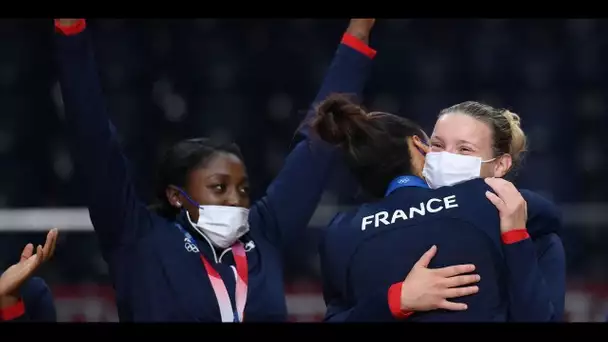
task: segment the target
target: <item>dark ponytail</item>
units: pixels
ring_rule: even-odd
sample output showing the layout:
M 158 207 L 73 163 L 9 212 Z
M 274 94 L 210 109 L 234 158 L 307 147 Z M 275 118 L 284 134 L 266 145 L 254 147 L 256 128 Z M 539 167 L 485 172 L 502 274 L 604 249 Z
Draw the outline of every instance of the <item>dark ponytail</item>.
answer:
M 313 129 L 321 139 L 331 144 L 343 146 L 345 144 L 350 144 L 354 138 L 365 134 L 367 115 L 365 111 L 359 106 L 351 101 L 344 95 L 333 95 L 318 106 L 316 115 L 312 123 Z
M 390 181 L 399 175 L 412 173 L 411 158 L 407 141 L 408 137 L 416 136 L 423 137 L 424 133 L 420 127 L 411 121 L 389 113 L 377 112 L 368 113 L 361 107 L 344 95 L 336 94 L 330 96 L 317 107 L 316 114 L 311 123 L 311 129 L 321 140 L 341 148 L 345 154 L 346 161 L 366 192 L 377 198 L 382 197 Z

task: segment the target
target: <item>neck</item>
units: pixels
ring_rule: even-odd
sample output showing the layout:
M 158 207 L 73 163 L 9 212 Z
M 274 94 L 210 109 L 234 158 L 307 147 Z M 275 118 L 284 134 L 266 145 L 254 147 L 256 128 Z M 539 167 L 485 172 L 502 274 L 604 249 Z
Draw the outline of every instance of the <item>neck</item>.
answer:
M 389 195 L 394 191 L 400 188 L 405 187 L 416 187 L 428 189 L 428 186 L 424 178 L 415 175 L 409 174 L 405 175 L 399 176 L 392 180 L 390 184 L 389 184 L 385 193 L 385 197 Z

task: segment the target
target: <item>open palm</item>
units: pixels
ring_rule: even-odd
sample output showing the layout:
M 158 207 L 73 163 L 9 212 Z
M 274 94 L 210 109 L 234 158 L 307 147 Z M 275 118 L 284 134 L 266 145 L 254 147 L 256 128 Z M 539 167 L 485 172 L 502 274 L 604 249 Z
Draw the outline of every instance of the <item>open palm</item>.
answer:
M 58 229 L 52 229 L 47 235 L 46 241 L 44 247 L 38 246 L 34 255 L 34 246 L 31 243 L 26 245 L 23 251 L 19 262 L 9 267 L 0 277 L 0 296 L 16 296 L 16 294 L 21 285 L 32 275 L 41 264 L 51 258 L 55 249 L 58 233 Z

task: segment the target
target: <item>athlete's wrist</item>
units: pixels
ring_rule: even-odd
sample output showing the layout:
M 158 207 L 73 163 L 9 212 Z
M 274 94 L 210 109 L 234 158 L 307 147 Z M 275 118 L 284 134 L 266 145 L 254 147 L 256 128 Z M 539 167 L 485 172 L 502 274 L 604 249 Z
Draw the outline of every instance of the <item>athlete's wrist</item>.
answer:
M 25 313 L 25 306 L 23 301 L 21 298 L 10 296 L 0 296 L 0 321 L 9 321 L 21 316 Z
M 73 35 L 82 32 L 86 27 L 86 20 L 81 18 L 79 19 L 55 19 L 54 22 L 56 30 L 60 32 L 65 35 Z
M 525 227 L 523 228 L 519 228 L 511 229 L 502 233 L 501 235 L 501 239 L 504 244 L 511 244 L 519 242 L 529 238 L 530 237 L 528 233 L 526 228 Z
M 366 39 L 360 35 L 355 35 L 347 31 L 344 34 L 342 38 L 341 43 L 363 54 L 372 60 L 375 56 L 377 51 L 370 47 Z
M 404 319 L 413 314 L 413 309 L 412 311 L 404 300 L 403 282 L 399 282 L 390 286 L 388 292 L 388 304 L 392 315 L 397 319 Z

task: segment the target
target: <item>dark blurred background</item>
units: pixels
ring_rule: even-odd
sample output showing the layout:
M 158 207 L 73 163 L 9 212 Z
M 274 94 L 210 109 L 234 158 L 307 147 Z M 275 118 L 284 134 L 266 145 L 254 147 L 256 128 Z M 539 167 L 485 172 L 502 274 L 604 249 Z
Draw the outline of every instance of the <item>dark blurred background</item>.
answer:
M 591 19 L 518 20 L 512 19 L 380 19 L 372 32 L 371 44 L 378 52 L 364 101 L 369 108 L 399 113 L 423 124 L 430 134 L 439 110 L 464 100 L 476 100 L 510 108 L 522 117 L 524 130 L 529 135 L 531 151 L 517 179 L 518 186 L 538 191 L 561 205 L 567 229 L 563 237 L 568 259 L 569 290 L 567 304 L 570 321 L 603 320 L 608 309 L 608 206 L 603 203 L 608 187 L 605 131 L 608 126 L 608 21 Z M 242 144 L 255 193 L 258 198 L 281 167 L 301 118 L 314 97 L 349 20 L 306 19 L 238 20 L 221 19 L 171 20 L 160 19 L 136 20 L 99 19 L 89 21 L 110 115 L 120 133 L 124 147 L 135 168 L 142 194 L 152 201 L 150 190 L 158 155 L 171 143 L 183 138 L 209 135 L 230 137 Z M 66 147 L 61 98 L 53 57 L 52 20 L 0 20 L 0 207 L 0 267 L 5 267 L 19 258 L 21 248 L 29 241 L 43 242 L 46 230 L 56 225 L 63 229 L 55 259 L 40 272 L 53 288 L 61 320 L 78 321 L 116 320 L 105 264 L 101 258 L 85 211 L 80 207 L 82 195 L 73 177 L 72 160 Z M 329 188 L 310 227 L 307 240 L 295 247 L 286 268 L 290 311 L 294 320 L 316 320 L 325 310 L 319 292 L 316 253 L 319 230 L 347 200 L 339 197 L 336 190 Z

